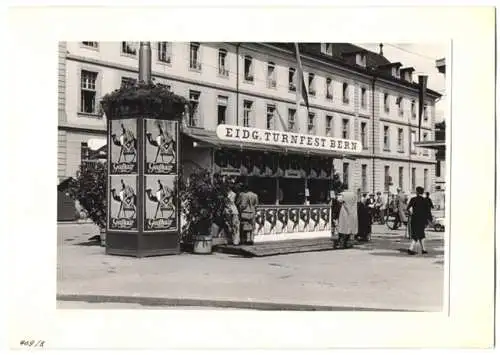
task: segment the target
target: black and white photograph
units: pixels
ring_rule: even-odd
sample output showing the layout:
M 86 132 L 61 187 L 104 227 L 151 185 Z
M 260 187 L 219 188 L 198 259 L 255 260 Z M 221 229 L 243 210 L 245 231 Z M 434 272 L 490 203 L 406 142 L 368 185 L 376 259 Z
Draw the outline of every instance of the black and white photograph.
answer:
M 488 195 L 493 203 L 496 190 L 485 191 L 494 177 L 489 170 L 494 130 L 490 124 L 489 89 L 470 84 L 468 91 L 481 91 L 486 104 L 463 98 L 465 81 L 456 79 L 457 71 L 471 80 L 475 76 L 462 69 L 465 56 L 457 52 L 451 31 L 459 31 L 455 21 L 480 22 L 481 15 L 486 18 L 476 43 L 469 42 L 469 55 L 489 47 L 487 8 L 470 14 L 457 9 L 400 8 L 397 13 L 373 8 L 377 21 L 363 9 L 290 10 L 271 8 L 244 14 L 234 9 L 171 9 L 163 24 L 159 13 L 124 8 L 116 24 L 129 15 L 138 20 L 137 33 L 114 25 L 109 10 L 101 9 L 111 22 L 97 30 L 54 40 L 52 50 L 53 96 L 47 99 L 57 116 L 57 135 L 46 144 L 52 146 L 52 166 L 34 162 L 39 171 L 57 170 L 57 194 L 52 192 L 54 211 L 50 222 L 58 243 L 44 241 L 57 249 L 54 265 L 58 274 L 50 296 L 52 313 L 45 333 L 36 333 L 34 322 L 14 344 L 18 348 L 105 348 L 109 349 L 168 348 L 249 348 L 422 347 L 454 344 L 487 346 L 490 333 L 486 309 L 493 304 L 486 283 L 492 278 L 494 245 L 490 243 L 493 204 L 478 201 Z M 226 32 L 235 26 L 247 29 L 239 36 L 223 36 L 209 27 L 212 21 L 227 19 Z M 68 324 L 78 324 L 79 313 L 89 328 L 88 334 L 75 341 Z M 437 13 L 457 15 L 449 29 L 437 33 Z M 193 28 L 180 38 L 174 26 L 192 15 Z M 483 79 L 491 66 L 489 61 L 469 66 Z M 299 18 L 312 22 L 307 36 L 299 36 Z M 362 24 L 367 36 L 349 35 L 355 24 Z M 470 110 L 454 108 L 467 102 L 476 107 L 477 115 L 470 117 Z M 139 333 L 114 333 L 131 325 L 141 328 Z M 267 31 L 247 32 L 256 19 Z M 401 39 L 388 29 L 390 20 L 400 27 Z M 453 328 L 452 317 L 460 312 L 460 327 Z M 118 310 L 131 311 L 129 320 L 124 319 Z M 40 180 L 34 187 L 50 192 Z M 284 35 L 276 37 L 270 28 L 279 29 Z M 475 119 L 482 132 L 488 136 L 480 139 Z M 471 324 L 480 324 L 484 332 L 471 328 Z M 99 319 L 92 329 L 93 310 Z M 106 36 L 106 27 L 117 36 Z M 36 210 L 24 206 L 25 214 Z M 49 330 L 59 334 L 49 339 Z M 163 344 L 155 343 L 162 333 Z M 464 297 L 462 287 L 472 294 Z M 459 131 L 466 130 L 470 141 Z
M 140 143 L 145 153 L 144 178 L 144 193 L 133 194 L 138 207 L 123 196 L 130 186 L 119 175 L 110 182 L 127 186 L 111 189 L 111 221 L 124 222 L 125 214 L 144 209 L 145 219 L 134 240 L 138 247 L 136 256 L 154 254 L 169 271 L 177 260 L 159 241 L 150 245 L 145 232 L 177 229 L 176 210 L 184 211 L 178 235 L 179 254 L 205 254 L 204 264 L 216 277 L 203 279 L 186 296 L 231 300 L 239 308 L 255 308 L 247 298 L 272 300 L 278 310 L 378 310 L 441 312 L 444 308 L 444 268 L 446 229 L 446 156 L 447 98 L 446 82 L 448 42 L 439 43 L 219 42 L 112 42 L 86 41 L 59 43 L 68 79 L 89 71 L 106 103 L 106 95 L 126 82 L 130 97 L 142 83 L 162 83 L 163 95 L 158 88 L 143 95 L 158 95 L 157 101 L 171 100 L 170 106 L 153 106 L 159 110 L 176 110 L 175 101 L 185 102 L 176 121 L 167 112 L 162 119 L 144 119 L 144 140 L 136 139 L 136 121 L 111 117 L 111 166 L 135 162 Z M 91 292 L 95 294 L 136 293 L 124 280 L 115 291 L 112 281 L 95 284 L 82 270 L 79 283 L 62 277 L 57 283 L 70 293 Z M 138 268 L 129 269 L 154 285 L 161 280 L 162 289 L 140 290 L 146 301 L 148 293 L 171 299 L 170 289 L 181 290 L 176 283 L 178 279 Z M 61 227 L 60 232 L 79 236 L 58 246 L 63 249 L 86 239 L 97 228 L 90 218 L 87 223 Z M 117 266 L 132 261 L 112 258 L 130 236 L 125 234 L 93 249 Z M 60 161 L 60 181 L 74 177 L 83 161 Z M 173 177 L 159 174 L 176 174 L 177 163 L 189 192 L 174 199 Z M 88 138 L 82 129 L 80 142 L 60 142 L 60 149 L 76 149 L 64 144 L 85 144 Z M 84 259 L 92 248 L 75 249 L 75 257 Z M 67 81 L 67 96 L 76 95 L 75 84 Z M 180 270 L 188 281 L 195 269 L 187 268 Z M 250 275 L 257 266 L 261 271 L 258 281 Z M 222 309 L 215 300 L 207 303 L 208 308 Z M 232 284 L 230 288 L 217 287 L 217 280 Z M 106 138 L 106 127 L 102 119 L 101 136 Z M 196 209 L 182 209 L 196 200 Z M 76 107 L 72 112 L 83 112 L 87 107 Z M 63 270 L 74 267 L 61 261 Z M 89 90 L 87 82 L 79 90 Z M 97 113 L 99 101 L 92 106 Z M 245 288 L 244 298 L 238 291 Z M 176 141 L 178 125 L 180 141 Z M 86 307 L 82 302 L 73 306 Z M 75 288 L 65 286 L 69 281 Z

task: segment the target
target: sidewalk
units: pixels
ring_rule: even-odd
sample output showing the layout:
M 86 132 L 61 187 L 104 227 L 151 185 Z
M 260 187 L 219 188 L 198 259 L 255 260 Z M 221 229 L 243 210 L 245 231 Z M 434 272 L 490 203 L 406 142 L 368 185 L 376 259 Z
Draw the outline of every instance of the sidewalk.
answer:
M 139 303 L 149 305 L 167 305 L 272 309 L 361 309 L 437 311 L 441 310 L 444 280 L 443 261 L 443 234 L 429 232 L 428 244 L 429 254 L 425 256 L 409 256 L 399 250 L 407 246 L 407 241 L 399 242 L 405 231 L 389 231 L 383 226 L 374 226 L 373 242 L 356 249 L 282 255 L 260 258 L 245 258 L 223 254 L 201 255 L 186 254 L 139 259 L 106 255 L 102 247 L 81 245 L 99 231 L 93 225 L 58 225 L 58 280 L 57 291 L 59 300 Z

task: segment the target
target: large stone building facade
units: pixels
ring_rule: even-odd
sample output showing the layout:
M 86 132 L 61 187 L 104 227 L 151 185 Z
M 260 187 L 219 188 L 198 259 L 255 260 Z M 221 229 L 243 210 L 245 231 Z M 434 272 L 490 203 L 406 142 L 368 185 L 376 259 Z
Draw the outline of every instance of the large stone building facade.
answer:
M 155 80 L 169 86 L 172 91 L 189 99 L 194 110 L 186 118 L 188 130 L 199 132 L 214 132 L 219 123 L 276 130 L 290 130 L 300 133 L 353 139 L 362 142 L 363 148 L 361 153 L 348 157 L 338 156 L 333 160 L 335 169 L 341 177 L 348 181 L 349 189 L 361 188 L 365 192 L 383 191 L 400 187 L 411 194 L 419 184 L 429 191 L 435 190 L 435 152 L 413 145 L 418 139 L 419 90 L 412 74 L 413 68 L 403 68 L 401 63 L 391 63 L 380 53 L 370 52 L 349 43 L 316 43 L 300 44 L 302 62 L 310 109 L 309 114 L 303 104 L 297 113 L 295 80 L 297 64 L 293 45 L 278 43 L 242 43 L 152 42 L 152 75 Z M 98 102 L 104 95 L 118 88 L 125 81 L 138 79 L 138 42 L 66 42 L 59 45 L 59 74 L 58 175 L 59 180 L 75 175 L 89 144 L 106 140 L 106 123 Z M 420 140 L 433 140 L 435 133 L 435 101 L 441 96 L 428 88 L 426 97 Z M 206 152 L 201 154 L 189 147 L 186 151 L 186 164 L 203 165 L 210 159 Z

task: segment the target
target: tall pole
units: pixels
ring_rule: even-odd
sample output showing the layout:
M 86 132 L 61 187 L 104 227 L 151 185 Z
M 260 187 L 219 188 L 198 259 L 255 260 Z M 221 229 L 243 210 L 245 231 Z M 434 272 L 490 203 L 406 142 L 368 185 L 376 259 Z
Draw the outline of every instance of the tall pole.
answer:
M 151 42 L 140 42 L 139 57 L 139 82 L 150 83 L 151 81 L 151 58 L 152 60 Z

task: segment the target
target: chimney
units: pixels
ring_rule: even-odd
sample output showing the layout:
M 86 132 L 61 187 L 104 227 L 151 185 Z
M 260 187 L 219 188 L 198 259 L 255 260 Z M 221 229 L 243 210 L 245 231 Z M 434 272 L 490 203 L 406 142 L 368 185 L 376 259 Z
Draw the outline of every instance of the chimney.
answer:
M 379 47 L 380 47 L 379 54 L 383 56 L 383 44 L 381 43 L 380 42 Z

